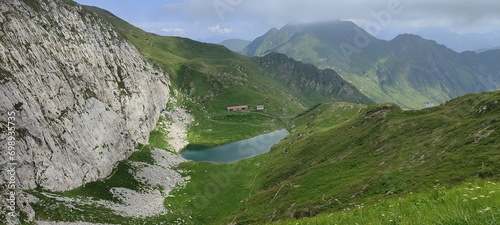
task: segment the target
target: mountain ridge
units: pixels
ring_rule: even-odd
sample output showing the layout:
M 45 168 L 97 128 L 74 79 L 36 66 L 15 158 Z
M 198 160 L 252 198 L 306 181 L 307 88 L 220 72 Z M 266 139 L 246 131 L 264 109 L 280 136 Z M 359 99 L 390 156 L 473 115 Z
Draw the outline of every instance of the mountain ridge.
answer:
M 277 53 L 270 53 L 262 57 L 255 57 L 253 58 L 260 66 L 264 73 L 277 78 L 291 88 L 292 92 L 296 92 L 298 96 L 312 96 L 308 99 L 319 99 L 315 102 L 311 102 L 312 105 L 322 102 L 337 102 L 340 100 L 355 103 L 360 103 L 369 104 L 374 102 L 362 94 L 351 84 L 342 79 L 334 70 L 328 69 L 319 69 L 311 64 L 304 64 L 298 61 L 292 59 L 283 54 Z M 310 101 L 305 98 L 304 101 Z
M 434 40 L 439 43 L 443 44 L 457 52 L 460 53 L 467 51 L 473 51 L 480 52 L 481 49 L 485 50 L 487 49 L 491 49 L 500 45 L 499 37 L 500 31 L 493 31 L 485 33 L 471 33 L 459 34 L 448 30 L 443 28 L 433 27 L 426 27 L 428 28 L 416 29 L 403 29 L 403 32 L 398 33 L 411 33 L 422 37 L 426 39 Z M 389 32 L 383 32 L 377 36 L 381 39 L 386 40 L 390 40 L 394 38 L 397 34 Z
M 227 39 L 220 43 L 219 44 L 224 46 L 229 49 L 235 52 L 239 52 L 243 50 L 246 46 L 252 42 L 250 41 L 239 39 Z
M 331 68 L 335 70 L 346 80 L 351 82 L 366 95 L 377 102 L 393 101 L 407 108 L 422 108 L 426 102 L 441 103 L 449 99 L 468 93 L 496 90 L 500 87 L 500 75 L 496 72 L 490 72 L 497 68 L 489 63 L 483 63 L 485 55 L 470 52 L 458 53 L 432 40 L 427 40 L 415 35 L 405 34 L 399 35 L 391 41 L 384 41 L 375 38 L 352 22 L 336 21 L 335 22 L 307 25 L 290 25 L 266 34 L 258 38 L 243 51 L 244 54 L 258 56 L 273 52 L 281 53 L 300 61 L 313 64 L 320 68 Z M 476 64 L 467 63 L 468 57 L 475 57 Z M 295 27 L 297 31 L 292 34 L 290 27 Z M 485 80 L 492 81 L 486 84 Z M 271 47 L 268 43 L 273 43 Z

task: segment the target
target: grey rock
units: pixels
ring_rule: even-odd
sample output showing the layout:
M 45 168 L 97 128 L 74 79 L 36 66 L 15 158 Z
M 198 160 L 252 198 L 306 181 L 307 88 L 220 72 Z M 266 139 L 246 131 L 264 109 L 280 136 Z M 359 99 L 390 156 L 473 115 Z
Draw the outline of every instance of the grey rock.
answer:
M 136 171 L 134 176 L 136 180 L 153 187 L 161 187 L 162 192 L 167 195 L 176 187 L 185 185 L 185 180 L 176 168 L 179 164 L 186 161 L 181 156 L 162 150 L 155 149 L 150 152 L 155 161 L 155 165 L 151 165 L 144 163 L 136 162 L 132 164 Z
M 156 190 L 150 190 L 146 192 L 140 192 L 124 188 L 112 188 L 111 192 L 114 196 L 119 198 L 122 203 L 120 204 L 108 201 L 101 200 L 97 203 L 111 209 L 116 213 L 123 216 L 130 217 L 146 217 L 158 215 L 163 215 L 167 213 L 167 212 L 164 206 L 164 198 L 160 191 Z
M 35 9 L 18 0 L 2 0 L 0 4 L 0 30 L 4 35 L 0 36 L 0 135 L 0 146 L 7 146 L 7 112 L 16 111 L 15 159 L 18 163 L 16 173 L 18 187 L 22 189 L 32 189 L 38 187 L 54 191 L 68 190 L 108 176 L 117 162 L 129 157 L 137 143 L 146 143 L 150 132 L 154 127 L 169 96 L 169 78 L 148 62 L 131 43 L 121 38 L 112 26 L 81 6 L 57 0 L 51 1 L 37 1 L 39 7 Z M 6 163 L 10 162 L 6 154 L 0 154 L 0 169 L 5 172 Z M 8 179 L 7 174 L 2 173 L 4 180 Z
M 138 191 L 120 187 L 111 188 L 110 191 L 118 201 L 112 201 L 100 199 L 89 198 L 74 198 L 63 196 L 57 193 L 52 193 L 45 191 L 38 192 L 51 200 L 61 203 L 67 207 L 78 209 L 83 206 L 96 205 L 100 205 L 112 210 L 115 214 L 127 217 L 132 217 L 141 218 L 162 215 L 168 213 L 168 209 L 165 208 L 165 202 L 171 191 L 176 188 L 181 188 L 188 183 L 189 177 L 182 177 L 179 171 L 175 169 L 180 165 L 178 164 L 187 161 L 180 156 L 164 150 L 155 149 L 150 152 L 154 160 L 154 165 L 141 162 L 128 161 L 133 168 L 129 171 L 141 185 Z M 50 224 L 50 221 L 39 221 L 39 223 L 46 224 Z M 38 200 L 34 199 L 29 201 L 31 203 Z

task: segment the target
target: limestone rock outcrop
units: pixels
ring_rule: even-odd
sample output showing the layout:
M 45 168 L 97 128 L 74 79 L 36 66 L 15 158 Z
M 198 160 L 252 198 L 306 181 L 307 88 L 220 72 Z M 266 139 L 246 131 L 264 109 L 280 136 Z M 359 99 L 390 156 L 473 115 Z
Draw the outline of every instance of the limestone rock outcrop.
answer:
M 17 163 L 16 174 L 19 187 L 23 189 L 41 188 L 59 191 L 74 188 L 109 175 L 117 162 L 126 158 L 130 155 L 137 144 L 147 142 L 149 133 L 154 127 L 169 97 L 169 77 L 143 57 L 135 47 L 127 41 L 109 24 L 85 8 L 69 1 L 62 0 L 40 1 L 0 0 L 0 143 L 2 147 L 7 146 L 7 112 L 16 112 L 15 127 L 16 131 L 15 158 Z M 3 152 L 0 156 L 0 168 L 3 172 L 9 161 L 8 155 Z

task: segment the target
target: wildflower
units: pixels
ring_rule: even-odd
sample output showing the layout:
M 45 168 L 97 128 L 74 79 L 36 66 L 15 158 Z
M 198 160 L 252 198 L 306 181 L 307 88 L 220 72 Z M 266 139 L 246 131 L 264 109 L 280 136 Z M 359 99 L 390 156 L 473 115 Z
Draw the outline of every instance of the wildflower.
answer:
M 481 198 L 482 198 L 486 197 L 483 195 L 478 196 Z
M 469 195 L 467 194 L 463 194 L 463 196 L 467 197 Z
M 478 186 L 474 187 L 477 189 L 481 189 L 482 188 Z
M 479 198 L 475 197 L 470 198 L 473 200 L 477 200 Z
M 492 209 L 490 207 L 486 207 L 486 208 L 477 212 L 482 213 L 483 213 L 488 211 Z
M 495 191 L 490 191 L 489 194 L 491 194 L 495 193 Z

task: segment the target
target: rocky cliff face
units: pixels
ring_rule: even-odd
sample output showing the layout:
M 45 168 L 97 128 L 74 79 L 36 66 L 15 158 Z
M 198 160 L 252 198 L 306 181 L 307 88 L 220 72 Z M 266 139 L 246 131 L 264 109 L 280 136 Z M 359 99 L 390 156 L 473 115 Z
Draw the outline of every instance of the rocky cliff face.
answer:
M 91 181 L 105 177 L 111 173 L 116 162 L 129 156 L 138 142 L 147 142 L 149 131 L 154 128 L 160 113 L 169 98 L 168 77 L 144 59 L 136 48 L 124 39 L 108 24 L 89 11 L 74 3 L 62 0 L 38 1 L 0 0 L 0 119 L 0 140 L 2 148 L 7 145 L 7 112 L 16 111 L 16 141 L 17 179 L 22 189 L 40 187 L 52 190 L 64 190 L 74 188 Z M 0 157 L 2 173 L 8 161 L 7 155 L 3 151 Z

